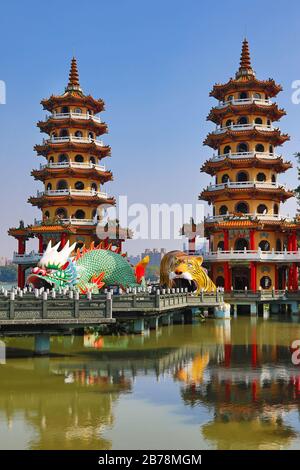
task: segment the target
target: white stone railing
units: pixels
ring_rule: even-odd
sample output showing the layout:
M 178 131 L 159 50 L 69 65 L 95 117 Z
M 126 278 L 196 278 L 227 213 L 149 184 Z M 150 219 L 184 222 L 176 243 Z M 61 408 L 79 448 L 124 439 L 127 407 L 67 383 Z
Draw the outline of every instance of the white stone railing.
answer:
M 254 151 L 256 152 L 241 152 L 231 153 L 231 152 L 224 154 L 218 155 L 214 155 L 211 159 L 212 162 L 215 162 L 225 160 L 226 158 L 233 159 L 245 159 L 257 157 L 257 158 L 266 159 L 275 159 L 280 158 L 280 155 L 273 153 L 262 152 L 258 152 Z
M 263 220 L 281 220 L 292 221 L 292 218 L 289 217 L 282 214 L 260 214 L 255 212 L 236 215 L 238 214 L 228 213 L 221 215 L 209 216 L 205 217 L 204 222 L 214 222 L 223 221 L 224 219 L 237 220 L 253 218 L 255 218 Z
M 217 127 L 213 132 L 215 134 L 225 133 L 228 130 L 239 131 L 257 129 L 264 131 L 272 131 L 276 129 L 276 128 L 271 125 L 260 124 L 252 123 L 249 123 L 245 124 L 232 124 L 228 126 L 221 127 Z
M 48 168 L 53 169 L 65 168 L 94 169 L 101 171 L 106 171 L 106 167 L 103 165 L 95 164 L 91 162 L 87 163 L 81 162 L 75 162 L 69 161 L 71 162 L 64 162 L 50 163 L 42 165 L 40 165 L 40 169 Z
M 101 192 L 91 189 L 93 190 L 80 190 L 74 189 L 68 188 L 70 189 L 59 189 L 40 191 L 37 192 L 37 197 L 41 197 L 45 195 L 48 196 L 62 196 L 66 195 L 85 196 L 97 196 L 101 198 L 108 198 L 108 196 L 106 192 Z
M 93 220 L 95 219 L 85 219 L 71 218 L 72 217 L 65 219 L 60 219 L 60 222 L 64 223 L 62 224 L 80 225 L 95 225 L 98 223 Z
M 70 112 L 68 113 L 54 113 L 46 116 L 46 119 L 53 119 L 57 120 L 62 119 L 67 119 L 72 118 L 70 119 L 87 120 L 91 120 L 95 122 L 100 123 L 102 122 L 100 118 L 94 115 L 83 113 Z
M 213 185 L 214 184 L 209 185 L 206 189 L 206 191 L 210 191 L 221 190 L 228 188 L 250 188 L 271 189 L 275 189 L 279 188 L 281 189 L 285 189 L 285 185 L 282 184 L 277 182 L 269 182 L 249 181 L 245 181 L 239 182 L 227 181 L 229 182 Z
M 104 147 L 104 144 L 102 140 L 94 139 L 90 137 L 79 137 L 72 135 L 68 135 L 70 136 L 51 137 L 48 139 L 43 139 L 43 143 L 45 144 L 54 143 L 60 143 L 71 142 L 87 144 L 92 143 L 96 144 L 97 146 Z
M 222 102 L 219 103 L 217 107 L 219 109 L 226 107 L 229 105 L 245 105 L 254 103 L 257 104 L 269 106 L 273 104 L 273 102 L 269 99 L 262 99 L 256 98 L 252 96 L 252 97 L 247 98 L 243 99 L 233 99 L 228 101 Z
M 205 261 L 235 261 L 233 260 L 241 261 L 266 261 L 287 262 L 291 262 L 300 261 L 300 250 L 294 251 L 286 251 L 288 250 L 280 251 L 271 250 L 269 251 L 264 251 L 260 249 L 256 250 L 234 250 L 233 249 L 226 251 L 220 250 L 213 252 L 209 252 L 204 255 Z

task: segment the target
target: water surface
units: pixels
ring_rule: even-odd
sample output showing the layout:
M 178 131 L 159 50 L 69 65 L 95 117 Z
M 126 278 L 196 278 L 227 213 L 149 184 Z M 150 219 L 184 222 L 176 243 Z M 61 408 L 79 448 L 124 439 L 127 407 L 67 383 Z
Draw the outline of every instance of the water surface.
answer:
M 34 340 L 29 337 L 17 338 L 13 337 L 1 338 L 6 346 L 6 363 L 0 363 L 0 449 L 300 449 L 300 366 L 293 365 L 291 358 L 291 342 L 300 337 L 300 323 L 273 319 L 238 318 L 230 320 L 208 320 L 200 324 L 164 327 L 141 336 L 55 336 L 51 338 L 51 357 L 32 358 Z

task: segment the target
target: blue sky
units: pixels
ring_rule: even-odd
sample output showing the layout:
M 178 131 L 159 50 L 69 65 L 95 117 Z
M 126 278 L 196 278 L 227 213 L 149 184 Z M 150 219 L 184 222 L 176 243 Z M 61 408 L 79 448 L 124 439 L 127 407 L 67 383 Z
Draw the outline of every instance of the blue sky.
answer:
M 7 105 L 0 105 L 1 211 L 1 238 L 0 255 L 9 255 L 17 243 L 6 234 L 8 227 L 16 225 L 21 218 L 30 223 L 40 212 L 26 203 L 28 196 L 34 194 L 41 185 L 30 177 L 30 170 L 44 161 L 35 155 L 33 148 L 43 137 L 34 124 L 45 115 L 39 101 L 52 93 L 61 94 L 67 82 L 70 60 L 73 54 L 77 57 L 81 84 L 85 92 L 104 99 L 107 107 L 103 117 L 109 126 L 109 134 L 103 137 L 112 147 L 112 158 L 106 164 L 114 173 L 114 181 L 106 187 L 114 195 L 127 194 L 130 202 L 160 203 L 197 203 L 197 195 L 210 178 L 198 172 L 201 163 L 212 154 L 211 149 L 202 146 L 202 141 L 213 125 L 205 120 L 214 100 L 208 96 L 214 82 L 223 82 L 233 75 L 238 66 L 242 39 L 246 34 L 249 40 L 253 66 L 260 79 L 272 77 L 283 86 L 284 90 L 278 97 L 278 102 L 289 113 L 281 121 L 281 129 L 291 135 L 291 141 L 283 146 L 282 152 L 290 160 L 295 150 L 300 150 L 300 106 L 291 103 L 292 82 L 300 78 L 300 3 L 295 1 L 273 3 L 275 7 L 266 9 L 256 0 L 249 3 L 239 1 L 215 2 L 164 0 L 59 1 L 55 0 L 50 3 L 35 1 L 20 2 L 12 1 L 1 4 L 0 33 L 0 79 L 7 83 Z M 280 179 L 293 187 L 297 184 L 297 171 L 292 169 Z M 294 202 L 288 202 L 283 211 L 292 213 L 295 207 Z M 167 245 L 163 242 L 148 241 L 142 246 Z M 133 245 L 127 248 L 130 254 L 136 251 Z

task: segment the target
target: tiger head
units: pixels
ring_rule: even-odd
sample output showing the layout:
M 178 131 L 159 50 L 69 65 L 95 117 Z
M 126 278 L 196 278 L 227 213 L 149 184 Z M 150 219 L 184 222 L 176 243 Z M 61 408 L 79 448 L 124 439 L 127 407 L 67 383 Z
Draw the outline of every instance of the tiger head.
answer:
M 174 251 L 166 254 L 163 258 L 161 264 L 160 277 L 161 285 L 165 287 L 172 287 L 187 288 L 189 292 L 199 294 L 202 289 L 207 292 L 211 292 L 216 290 L 216 287 L 207 274 L 207 271 L 202 266 L 203 258 L 200 256 L 187 255 L 186 253 L 178 251 Z

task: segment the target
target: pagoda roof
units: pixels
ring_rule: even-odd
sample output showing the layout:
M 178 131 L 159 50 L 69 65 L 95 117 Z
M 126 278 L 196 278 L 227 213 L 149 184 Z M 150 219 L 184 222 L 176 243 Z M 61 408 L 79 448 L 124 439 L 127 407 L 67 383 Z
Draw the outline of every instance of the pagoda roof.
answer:
M 234 141 L 238 141 L 242 142 L 246 139 L 248 140 L 252 139 L 267 140 L 271 144 L 275 146 L 281 145 L 285 142 L 290 138 L 287 134 L 283 134 L 277 127 L 272 130 L 265 130 L 254 126 L 251 128 L 241 129 L 237 129 L 227 128 L 220 132 L 210 132 L 205 139 L 203 143 L 204 145 L 208 145 L 214 149 L 218 149 L 221 144 L 229 143 Z
M 116 201 L 113 197 L 102 197 L 96 194 L 94 195 L 67 194 L 57 195 L 48 195 L 43 193 L 40 195 L 29 197 L 27 202 L 39 208 L 43 208 L 45 206 L 51 205 L 55 206 L 60 205 L 63 203 L 65 204 L 77 202 L 85 206 L 91 206 L 95 207 L 99 205 L 103 205 L 106 204 L 111 205 L 115 205 Z
M 39 127 L 40 131 L 50 134 L 53 130 L 72 127 L 77 127 L 79 123 L 81 129 L 86 129 L 95 133 L 97 136 L 102 135 L 108 132 L 108 127 L 106 123 L 93 120 L 94 119 L 83 119 L 68 117 L 56 119 L 51 116 L 45 121 L 39 121 L 36 126 Z
M 79 153 L 84 152 L 88 152 L 92 155 L 96 155 L 100 159 L 110 155 L 111 147 L 107 145 L 101 146 L 92 141 L 87 143 L 72 141 L 68 141 L 57 143 L 49 140 L 41 144 L 34 145 L 34 149 L 37 153 L 37 155 L 42 155 L 46 157 L 52 152 L 55 151 L 63 153 L 67 153 L 69 151 L 74 151 Z
M 266 188 L 257 187 L 253 186 L 254 187 L 226 187 L 222 190 L 218 189 L 214 190 L 205 189 L 201 192 L 199 196 L 199 200 L 205 200 L 209 202 L 213 202 L 219 200 L 221 195 L 221 198 L 234 199 L 235 196 L 242 197 L 248 196 L 253 199 L 260 198 L 264 195 L 268 197 L 276 197 L 276 200 L 283 202 L 289 198 L 295 196 L 293 191 L 284 189 L 284 187 Z
M 205 229 L 213 230 L 216 231 L 224 229 L 232 229 L 255 228 L 258 230 L 264 229 L 266 226 L 278 231 L 278 227 L 284 230 L 300 229 L 300 221 L 294 220 L 295 221 L 285 220 L 284 218 L 276 220 L 262 220 L 257 217 L 249 217 L 249 219 L 236 218 L 232 218 L 232 216 L 228 216 L 228 220 L 221 220 L 217 221 L 205 222 Z
M 270 168 L 274 169 L 278 173 L 282 173 L 291 168 L 292 168 L 292 163 L 289 161 L 283 161 L 282 157 L 278 155 L 278 158 L 274 159 L 259 157 L 255 154 L 253 157 L 245 158 L 231 158 L 227 155 L 224 159 L 216 160 L 210 159 L 206 161 L 202 166 L 200 171 L 215 176 L 219 170 L 225 170 L 233 168 Z
M 239 115 L 252 114 L 258 113 L 265 116 L 269 118 L 273 121 L 278 121 L 282 116 L 286 115 L 286 111 L 284 109 L 280 109 L 276 103 L 272 103 L 271 105 L 264 105 L 253 102 L 246 104 L 233 104 L 229 102 L 227 106 L 217 107 L 213 107 L 210 111 L 209 115 L 207 116 L 207 120 L 211 121 L 218 124 L 225 118 L 230 115 L 239 116 Z
M 113 176 L 111 171 L 103 170 L 99 170 L 95 168 L 77 168 L 71 167 L 53 168 L 46 166 L 40 169 L 31 171 L 31 175 L 37 180 L 44 181 L 49 178 L 58 176 L 56 177 L 65 178 L 75 176 L 92 178 L 103 183 L 113 180 Z

